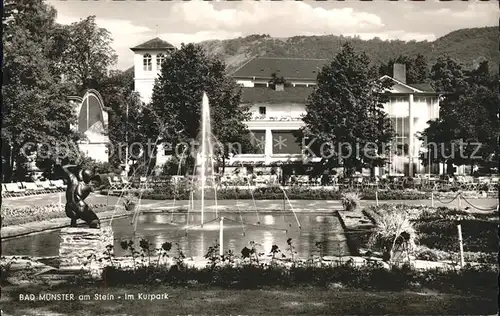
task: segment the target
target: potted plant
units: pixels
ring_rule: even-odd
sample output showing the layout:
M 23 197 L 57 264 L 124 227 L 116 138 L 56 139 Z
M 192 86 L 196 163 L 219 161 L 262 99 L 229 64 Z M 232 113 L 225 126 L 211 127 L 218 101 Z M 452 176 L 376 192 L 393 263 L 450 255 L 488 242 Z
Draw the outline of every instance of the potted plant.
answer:
M 136 206 L 137 205 L 139 201 L 138 197 L 132 194 L 127 194 L 129 195 L 124 196 L 124 200 L 123 203 L 126 210 L 127 211 L 131 212 L 135 210 Z
M 360 205 L 360 195 L 354 192 L 348 192 L 341 195 L 341 201 L 345 211 L 355 211 Z

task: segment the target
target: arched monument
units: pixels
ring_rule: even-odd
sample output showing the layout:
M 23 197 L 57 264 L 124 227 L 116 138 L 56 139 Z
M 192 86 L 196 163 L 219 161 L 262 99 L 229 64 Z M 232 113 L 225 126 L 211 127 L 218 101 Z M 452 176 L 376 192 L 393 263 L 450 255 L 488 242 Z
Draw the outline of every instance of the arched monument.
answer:
M 108 115 L 102 98 L 98 91 L 89 88 L 83 97 L 71 96 L 68 98 L 77 116 L 77 125 L 72 127 L 76 130 L 84 134 L 86 139 L 80 141 L 79 146 L 80 150 L 90 157 L 97 161 L 108 162 L 108 151 L 109 137 L 107 136 L 108 122 Z

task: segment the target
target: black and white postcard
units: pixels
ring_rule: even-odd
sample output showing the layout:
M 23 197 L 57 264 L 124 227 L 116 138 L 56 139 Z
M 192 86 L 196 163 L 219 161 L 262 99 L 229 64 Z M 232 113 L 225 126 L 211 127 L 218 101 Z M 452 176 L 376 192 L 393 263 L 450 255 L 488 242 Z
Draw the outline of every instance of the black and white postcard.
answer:
M 496 315 L 498 311 L 499 83 L 499 4 L 495 1 L 315 1 L 5 0 L 3 5 L 1 243 L 1 290 L 0 307 L 2 315 L 400 315 Z

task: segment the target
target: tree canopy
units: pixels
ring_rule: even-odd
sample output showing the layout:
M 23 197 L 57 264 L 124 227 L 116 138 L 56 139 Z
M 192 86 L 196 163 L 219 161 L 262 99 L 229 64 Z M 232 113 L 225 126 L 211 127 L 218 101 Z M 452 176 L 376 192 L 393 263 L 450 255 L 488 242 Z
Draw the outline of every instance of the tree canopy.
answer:
M 333 166 L 338 162 L 342 163 L 347 174 L 352 174 L 357 168 L 379 166 L 384 162 L 380 157 L 383 153 L 384 144 L 388 143 L 392 138 L 392 130 L 390 126 L 390 121 L 383 109 L 383 93 L 386 86 L 378 80 L 378 73 L 370 64 L 369 58 L 363 53 L 356 53 L 350 44 L 345 44 L 331 63 L 323 67 L 317 78 L 317 86 L 306 102 L 306 109 L 307 113 L 303 119 L 305 124 L 301 131 L 302 137 L 309 140 L 305 143 L 315 155 L 320 154 L 327 165 Z
M 116 71 L 110 72 L 110 74 L 101 85 L 101 90 L 104 101 L 108 108 L 109 119 L 108 126 L 108 133 L 110 141 L 110 161 L 113 166 L 117 167 L 121 164 L 126 163 L 125 146 L 128 146 L 130 150 L 128 160 L 136 161 L 146 157 L 140 148 L 147 146 L 147 136 L 144 131 L 144 126 L 148 124 L 148 117 L 145 116 L 143 111 L 144 107 L 140 99 L 139 93 L 134 91 L 133 86 L 133 71 L 128 70 L 126 71 Z M 133 146 L 134 143 L 141 144 L 141 146 Z
M 448 57 L 439 58 L 431 71 L 432 83 L 436 90 L 445 94 L 440 103 L 440 118 L 430 121 L 428 126 L 421 135 L 421 139 L 426 141 L 428 152 L 421 155 L 423 163 L 427 164 L 430 154 L 431 161 L 447 163 L 449 173 L 453 172 L 452 165 L 469 165 L 484 164 L 491 160 L 497 149 L 497 139 L 499 131 L 498 110 L 499 99 L 498 94 L 498 76 L 490 76 L 488 62 L 484 61 L 476 69 L 469 71 L 464 71 L 459 63 Z
M 406 83 L 410 84 L 415 83 L 425 83 L 429 81 L 429 71 L 427 59 L 423 55 L 419 54 L 414 58 L 407 56 L 400 55 L 396 58 L 390 59 L 387 63 L 380 65 L 379 71 L 381 76 L 386 75 L 393 76 L 393 66 L 397 63 L 406 65 Z
M 55 151 L 48 150 L 47 145 L 54 149 L 57 142 L 73 143 L 78 138 L 78 134 L 71 129 L 71 124 L 75 122 L 75 116 L 71 107 L 66 99 L 70 89 L 61 82 L 57 65 L 59 53 L 57 49 L 56 35 L 58 28 L 55 22 L 56 11 L 41 0 L 6 1 L 5 6 L 3 25 L 4 29 L 3 38 L 4 47 L 2 120 L 3 120 L 2 137 L 2 160 L 4 173 L 4 181 L 10 181 L 15 166 L 16 171 L 15 178 L 22 179 L 26 174 L 28 156 L 37 149 L 36 144 L 44 143 L 49 154 L 54 157 Z
M 87 88 L 100 88 L 108 77 L 107 71 L 117 58 L 110 46 L 111 38 L 106 30 L 98 28 L 92 16 L 70 25 L 60 25 L 55 22 L 56 14 L 55 9 L 41 0 L 9 0 L 4 3 L 3 36 L 4 50 L 2 120 L 2 162 L 4 181 L 8 181 L 14 178 L 23 180 L 27 173 L 27 162 L 31 161 L 33 152 L 37 152 L 37 167 L 50 170 L 61 155 L 65 156 L 66 161 L 74 161 L 83 154 L 78 150 L 77 142 L 83 136 L 71 127 L 76 124 L 76 113 L 66 98 L 71 95 L 82 94 Z
M 62 67 L 66 78 L 78 87 L 78 91 L 82 91 L 93 88 L 98 89 L 107 76 L 108 69 L 115 64 L 117 60 L 117 56 L 111 45 L 113 40 L 109 31 L 98 26 L 95 20 L 96 16 L 90 16 L 79 21 L 67 26 L 62 26 L 60 31 L 65 37 L 60 42 L 62 53 Z

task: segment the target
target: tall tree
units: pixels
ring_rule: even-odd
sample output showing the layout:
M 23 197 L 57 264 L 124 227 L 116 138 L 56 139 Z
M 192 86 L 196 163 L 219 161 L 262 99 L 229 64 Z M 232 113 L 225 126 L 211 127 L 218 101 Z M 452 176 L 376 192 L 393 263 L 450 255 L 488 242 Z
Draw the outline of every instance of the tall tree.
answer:
M 423 55 L 419 54 L 413 59 L 413 77 L 414 78 L 410 77 L 410 82 L 408 82 L 409 84 L 414 83 L 424 83 L 429 81 L 429 65 L 427 60 Z
M 137 160 L 141 154 L 140 149 L 142 145 L 143 149 L 147 144 L 147 137 L 143 131 L 143 126 L 148 123 L 144 121 L 149 119 L 143 115 L 143 106 L 138 93 L 133 90 L 133 71 L 128 70 L 124 71 L 112 71 L 101 86 L 101 90 L 109 115 L 108 130 L 111 148 L 110 151 L 111 155 L 110 160 L 113 166 L 117 167 L 126 162 L 125 152 L 125 146 L 128 146 L 132 151 L 128 152 L 129 156 L 128 159 Z M 133 143 L 141 144 L 141 146 L 132 146 Z
M 377 72 L 374 68 L 370 68 L 370 59 L 363 53 L 357 54 L 351 45 L 347 43 L 342 48 L 333 61 L 322 68 L 317 77 L 317 87 L 307 100 L 306 107 L 307 113 L 303 119 L 305 124 L 301 131 L 307 145 L 311 144 L 311 152 L 322 155 L 326 165 L 333 165 L 337 162 L 341 162 L 348 177 L 357 169 L 382 165 L 384 161 L 378 157 L 383 154 L 383 145 L 389 142 L 392 138 L 392 130 L 390 126 L 390 121 L 383 109 L 383 93 L 386 87 L 383 83 L 379 81 Z
M 489 77 L 488 63 L 481 63 L 478 68 L 468 72 L 463 71 L 460 65 L 449 57 L 438 59 L 431 72 L 432 83 L 437 91 L 445 93 L 440 103 L 440 118 L 429 122 L 429 127 L 421 134 L 421 139 L 427 141 L 428 152 L 421 157 L 425 165 L 429 159 L 428 153 L 431 161 L 446 163 L 448 167 L 446 171 L 450 174 L 454 172 L 453 165 L 471 165 L 480 164 L 491 159 L 497 148 L 497 136 L 500 131 L 498 119 L 498 84 L 493 77 Z
M 55 21 L 56 11 L 41 0 L 26 0 L 16 1 L 10 0 L 5 3 L 3 40 L 4 46 L 2 119 L 3 123 L 2 134 L 2 156 L 4 181 L 11 181 L 15 165 L 15 178 L 22 179 L 26 174 L 26 168 L 27 156 L 37 150 L 37 145 L 44 144 L 46 149 L 50 145 L 49 154 L 53 156 L 57 153 L 57 143 L 73 144 L 79 136 L 71 128 L 71 124 L 75 122 L 76 118 L 71 107 L 66 100 L 67 87 L 61 83 L 56 64 L 56 59 L 52 59 L 57 46 L 54 41 L 56 26 Z
M 99 89 L 99 85 L 107 75 L 109 68 L 115 64 L 117 60 L 117 56 L 111 45 L 113 41 L 109 31 L 97 25 L 95 16 L 90 16 L 63 28 L 60 32 L 67 34 L 67 39 L 65 43 L 61 41 L 60 45 L 64 45 L 63 54 L 64 71 L 65 75 L 69 81 L 73 82 L 78 86 L 79 90 L 83 90 L 91 88 Z
M 222 168 L 231 150 L 227 144 L 232 143 L 247 145 L 247 139 L 248 131 L 244 122 L 249 119 L 250 115 L 247 108 L 240 106 L 241 92 L 237 87 L 232 79 L 226 75 L 224 62 L 217 58 L 208 56 L 201 46 L 191 44 L 183 45 L 180 49 L 170 55 L 163 63 L 161 73 L 154 87 L 151 105 L 145 110 L 154 123 L 149 126 L 149 135 L 153 138 L 157 135 L 161 135 L 161 141 L 169 144 L 174 151 L 176 146 L 184 142 L 188 143 L 197 139 L 200 132 L 202 95 L 205 91 L 209 97 L 212 127 L 212 131 L 219 142 L 225 145 L 222 149 L 219 145 Z M 186 154 L 193 154 L 192 148 L 186 150 Z

